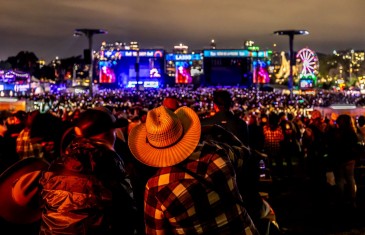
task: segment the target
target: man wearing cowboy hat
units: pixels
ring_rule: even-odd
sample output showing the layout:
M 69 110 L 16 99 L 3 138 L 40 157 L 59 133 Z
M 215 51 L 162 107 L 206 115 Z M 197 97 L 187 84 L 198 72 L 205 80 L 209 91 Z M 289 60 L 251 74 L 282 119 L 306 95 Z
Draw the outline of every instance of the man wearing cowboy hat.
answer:
M 187 107 L 181 107 L 174 112 L 163 106 L 148 111 L 146 122 L 133 128 L 129 136 L 128 142 L 131 152 L 138 160 L 147 165 L 158 168 L 157 173 L 147 181 L 145 192 L 145 206 L 144 210 L 145 216 L 146 234 L 166 234 L 170 233 L 179 234 L 258 234 L 256 229 L 250 217 L 242 205 L 242 199 L 237 188 L 234 169 L 227 155 L 215 146 L 207 143 L 199 144 L 201 132 L 201 126 L 199 118 L 195 111 Z

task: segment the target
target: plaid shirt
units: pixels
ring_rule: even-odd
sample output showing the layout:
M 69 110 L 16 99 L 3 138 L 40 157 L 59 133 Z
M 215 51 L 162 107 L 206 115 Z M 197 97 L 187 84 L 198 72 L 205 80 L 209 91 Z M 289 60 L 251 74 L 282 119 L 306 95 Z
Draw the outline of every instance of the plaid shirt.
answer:
M 272 129 L 268 126 L 264 126 L 263 131 L 265 140 L 264 147 L 265 150 L 268 154 L 273 155 L 278 155 L 280 152 L 281 148 L 280 143 L 284 140 L 284 136 L 282 130 L 283 129 L 279 126 L 274 130 L 270 130 Z
M 160 168 L 155 176 L 151 177 L 146 186 L 145 195 L 145 214 L 146 234 L 150 235 L 155 234 L 245 234 L 258 234 L 258 233 L 244 207 L 237 201 L 242 199 L 240 195 L 236 184 L 235 171 L 227 155 L 220 151 L 216 146 L 205 144 L 198 147 L 194 153 L 186 160 L 176 166 Z M 215 185 L 216 191 L 184 171 L 182 167 L 194 172 L 203 177 L 207 181 Z
M 42 156 L 42 147 L 40 144 L 36 143 L 31 143 L 30 136 L 30 131 L 28 128 L 24 128 L 19 134 L 16 140 L 16 151 L 19 156 L 20 159 L 28 158 L 30 157 L 41 158 Z

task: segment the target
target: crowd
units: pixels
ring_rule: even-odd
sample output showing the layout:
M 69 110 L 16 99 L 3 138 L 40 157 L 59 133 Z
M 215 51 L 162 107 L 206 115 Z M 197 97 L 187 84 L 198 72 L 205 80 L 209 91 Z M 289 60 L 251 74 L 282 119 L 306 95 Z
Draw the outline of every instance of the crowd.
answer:
M 0 169 L 3 173 L 0 177 L 0 192 L 9 189 L 9 195 L 4 195 L 1 206 L 15 198 L 16 211 L 24 216 L 16 216 L 5 210 L 0 210 L 0 215 L 13 230 L 24 228 L 10 225 L 17 224 L 32 224 L 25 227 L 30 234 L 107 234 L 265 234 L 268 230 L 267 202 L 259 194 L 260 177 L 270 177 L 274 181 L 281 181 L 292 177 L 299 168 L 310 183 L 314 202 L 320 204 L 325 201 L 323 189 L 328 188 L 336 195 L 334 203 L 339 207 L 356 208 L 356 184 L 354 174 L 355 166 L 361 163 L 362 150 L 365 140 L 365 118 L 333 113 L 325 117 L 314 107 L 325 107 L 334 103 L 343 103 L 361 106 L 365 100 L 360 94 L 324 92 L 291 96 L 280 91 L 261 91 L 254 89 L 232 88 L 168 88 L 139 91 L 131 89 L 119 90 L 103 90 L 90 97 L 86 94 L 57 93 L 24 97 L 31 103 L 30 111 L 3 112 L 0 118 Z M 20 206 L 31 202 L 41 209 L 30 216 Z M 17 190 L 37 193 L 14 196 Z M 266 164 L 266 170 L 263 176 L 262 162 Z
M 84 109 L 97 106 L 106 106 L 112 109 L 125 113 L 124 116 L 130 117 L 135 115 L 134 110 L 135 107 L 144 108 L 148 110 L 158 106 L 162 101 L 164 97 L 176 97 L 182 105 L 193 108 L 199 115 L 209 115 L 213 107 L 213 91 L 217 88 L 207 87 L 201 87 L 194 89 L 191 87 L 172 87 L 161 89 L 146 89 L 142 91 L 131 88 L 127 89 L 105 89 L 97 91 L 92 98 L 86 93 L 73 93 L 62 91 L 37 95 L 33 94 L 18 96 L 19 99 L 23 99 L 29 101 L 29 109 L 44 112 L 49 111 L 56 112 L 60 115 L 68 115 L 78 109 Z M 275 89 L 272 91 L 265 91 L 252 88 L 248 88 L 230 87 L 229 90 L 233 98 L 233 105 L 232 109 L 236 112 L 250 112 L 267 113 L 272 110 L 279 112 L 293 113 L 295 115 L 309 115 L 308 111 L 316 107 L 327 107 L 333 104 L 351 104 L 362 108 L 365 104 L 365 96 L 357 92 L 348 91 L 336 92 L 325 90 L 296 94 L 292 96 L 286 91 L 281 89 Z

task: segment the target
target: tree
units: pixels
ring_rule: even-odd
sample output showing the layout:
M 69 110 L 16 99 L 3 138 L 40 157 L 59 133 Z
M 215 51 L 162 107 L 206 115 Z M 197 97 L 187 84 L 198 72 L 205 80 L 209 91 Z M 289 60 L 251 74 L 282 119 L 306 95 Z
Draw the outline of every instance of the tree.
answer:
M 5 71 L 13 69 L 12 68 L 12 67 L 10 63 L 5 61 L 0 61 L 0 70 L 5 70 Z
M 38 57 L 32 52 L 24 51 L 22 51 L 17 54 L 17 55 L 13 57 L 9 57 L 6 62 L 10 63 L 12 67 L 12 69 L 30 73 L 30 74 L 34 74 L 33 73 L 37 68 Z
M 63 59 L 61 59 L 60 67 L 60 71 L 58 71 L 60 75 L 60 80 L 64 80 L 67 79 L 66 75 L 69 74 L 73 74 L 74 66 L 76 64 L 83 64 L 84 62 L 80 54 L 79 56 L 75 56 Z
M 53 67 L 49 65 L 44 65 L 43 67 L 35 71 L 36 72 L 32 75 L 38 79 L 49 80 L 55 80 L 55 71 Z

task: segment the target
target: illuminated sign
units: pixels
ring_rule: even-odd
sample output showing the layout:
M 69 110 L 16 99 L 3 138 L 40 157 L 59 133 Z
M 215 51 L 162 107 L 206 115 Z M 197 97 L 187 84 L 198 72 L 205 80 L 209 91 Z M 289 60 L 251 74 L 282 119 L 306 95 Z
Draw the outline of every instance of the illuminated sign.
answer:
M 254 51 L 258 51 L 261 49 L 257 46 L 248 46 L 247 49 L 250 50 Z
M 267 57 L 273 52 L 271 51 L 261 51 L 255 52 L 257 51 L 241 50 L 204 50 L 203 55 L 204 53 L 204 57 Z
M 170 54 L 166 55 L 166 60 L 180 61 L 181 60 L 202 60 L 202 56 L 199 54 Z
M 122 50 L 120 51 L 114 50 L 112 51 L 105 51 L 101 54 L 103 54 L 105 58 L 112 59 L 120 59 L 123 57 L 138 57 L 136 56 L 142 57 L 146 57 L 163 58 L 164 54 L 164 51 L 160 50 L 142 50 L 138 51 L 134 50 Z
M 159 86 L 159 82 L 157 81 L 143 81 L 145 82 L 140 81 L 140 82 L 137 83 L 139 84 L 143 84 L 143 87 L 156 88 L 160 87 Z M 128 88 L 134 88 L 136 86 L 137 82 L 135 81 L 129 81 L 127 85 Z
M 20 85 L 16 84 L 15 86 L 14 84 L 14 91 L 26 91 L 30 88 L 29 84 Z

